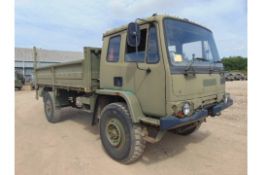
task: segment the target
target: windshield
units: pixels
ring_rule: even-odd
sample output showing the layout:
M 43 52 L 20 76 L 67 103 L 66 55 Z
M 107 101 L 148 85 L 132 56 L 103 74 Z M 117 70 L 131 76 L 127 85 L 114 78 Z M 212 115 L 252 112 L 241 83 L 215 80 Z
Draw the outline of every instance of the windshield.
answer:
M 219 56 L 216 47 L 212 34 L 209 30 L 199 26 L 185 22 L 173 19 L 168 18 L 164 20 L 165 37 L 166 41 L 168 54 L 171 67 L 178 66 L 187 65 L 194 62 L 194 65 L 210 66 L 210 63 L 213 63 L 219 60 Z

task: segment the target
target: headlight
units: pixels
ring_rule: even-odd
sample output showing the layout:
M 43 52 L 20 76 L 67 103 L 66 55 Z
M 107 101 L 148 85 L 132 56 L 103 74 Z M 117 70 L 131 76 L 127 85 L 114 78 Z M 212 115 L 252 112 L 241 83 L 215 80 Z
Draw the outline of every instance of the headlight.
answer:
M 190 113 L 190 107 L 189 103 L 185 103 L 183 107 L 183 111 L 184 115 L 189 115 Z

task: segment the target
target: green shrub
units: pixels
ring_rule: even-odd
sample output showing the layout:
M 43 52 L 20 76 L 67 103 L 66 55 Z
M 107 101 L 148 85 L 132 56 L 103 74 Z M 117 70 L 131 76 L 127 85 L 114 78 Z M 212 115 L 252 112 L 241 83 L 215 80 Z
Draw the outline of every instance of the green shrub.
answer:
M 241 57 L 242 56 L 237 56 L 235 57 L 225 57 L 221 60 L 224 66 L 224 69 L 227 71 L 239 71 L 243 73 L 246 73 L 247 71 L 247 58 Z

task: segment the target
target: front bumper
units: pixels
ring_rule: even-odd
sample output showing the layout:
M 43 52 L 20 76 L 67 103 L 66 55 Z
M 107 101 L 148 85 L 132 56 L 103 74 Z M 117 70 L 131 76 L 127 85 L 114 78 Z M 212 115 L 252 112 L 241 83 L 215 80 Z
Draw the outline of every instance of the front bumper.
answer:
M 221 111 L 227 108 L 233 104 L 233 101 L 230 97 L 227 101 L 227 103 L 222 102 L 210 107 L 204 108 L 197 111 L 191 116 L 190 116 L 183 118 L 178 118 L 175 116 L 170 116 L 164 117 L 160 119 L 160 130 L 166 130 L 175 128 L 192 123 L 203 120 L 205 118 L 210 115 L 211 116 L 213 117 L 219 114 L 220 114 Z

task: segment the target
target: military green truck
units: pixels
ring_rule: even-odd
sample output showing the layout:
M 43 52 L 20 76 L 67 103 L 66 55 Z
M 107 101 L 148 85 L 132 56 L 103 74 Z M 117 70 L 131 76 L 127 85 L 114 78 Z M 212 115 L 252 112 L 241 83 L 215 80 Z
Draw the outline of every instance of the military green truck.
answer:
M 234 81 L 234 75 L 233 74 L 229 72 L 225 72 L 224 74 L 226 82 L 227 81 Z
M 243 74 L 239 72 L 235 72 L 233 73 L 234 77 L 234 80 L 244 80 L 245 79 L 244 74 Z
M 20 90 L 21 90 L 25 82 L 25 80 L 22 74 L 16 71 L 15 72 L 15 89 Z
M 103 33 L 103 48 L 84 47 L 84 59 L 35 69 L 36 97 L 43 96 L 44 109 L 47 120 L 53 124 L 62 120 L 60 113 L 61 109 L 68 106 L 89 111 L 92 115 L 92 125 L 99 124 L 100 135 L 102 144 L 107 154 L 114 159 L 125 164 L 131 163 L 140 158 L 144 151 L 147 142 L 154 143 L 160 141 L 167 131 L 171 131 L 181 135 L 188 135 L 192 133 L 205 121 L 208 116 L 214 117 L 220 115 L 221 111 L 233 104 L 229 94 L 225 92 L 225 82 L 223 66 L 219 60 L 219 56 L 212 33 L 209 29 L 186 19 L 162 15 L 154 15 L 146 19 L 138 19 L 125 26 Z

